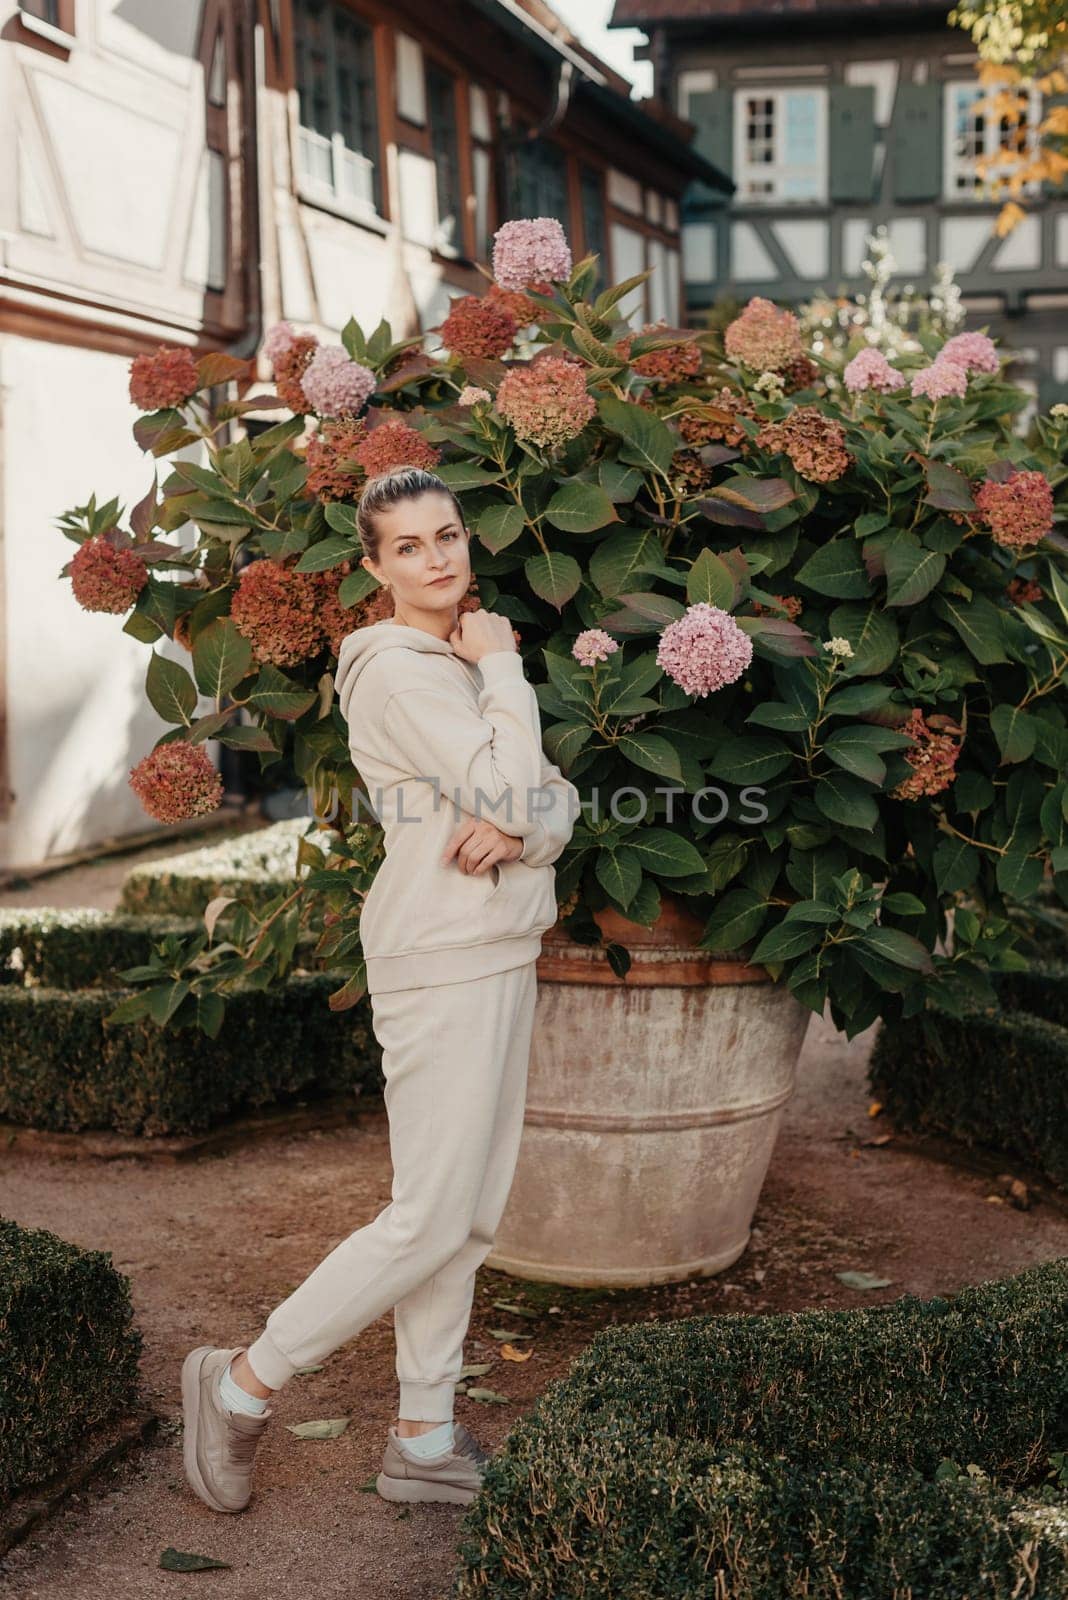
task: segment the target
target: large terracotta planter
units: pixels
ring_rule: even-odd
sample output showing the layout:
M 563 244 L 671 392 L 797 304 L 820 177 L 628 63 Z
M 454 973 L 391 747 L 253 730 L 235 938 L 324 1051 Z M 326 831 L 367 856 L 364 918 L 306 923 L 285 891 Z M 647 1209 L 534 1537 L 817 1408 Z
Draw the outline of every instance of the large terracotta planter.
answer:
M 601 950 L 577 945 L 554 927 L 543 939 L 524 1128 L 515 1177 L 487 1265 L 527 1279 L 576 1285 L 639 1286 L 714 1274 L 730 1266 L 744 1251 L 811 1013 L 762 969 L 695 948 L 703 925 L 686 907 L 665 900 L 665 911 L 651 929 L 630 922 L 609 910 L 596 914 L 603 933 L 628 947 L 633 962 L 625 980 L 618 979 Z

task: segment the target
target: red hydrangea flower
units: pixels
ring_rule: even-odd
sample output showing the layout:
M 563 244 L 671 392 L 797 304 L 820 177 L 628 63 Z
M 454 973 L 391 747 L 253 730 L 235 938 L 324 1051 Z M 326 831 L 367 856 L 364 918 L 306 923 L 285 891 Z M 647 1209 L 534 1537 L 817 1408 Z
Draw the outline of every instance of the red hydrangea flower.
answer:
M 223 798 L 223 784 L 203 745 L 193 745 L 182 740 L 174 740 L 159 746 L 130 769 L 129 783 L 149 815 L 163 823 L 177 823 L 209 813 L 218 808 Z
M 154 354 L 143 353 L 134 358 L 130 368 L 129 391 L 132 402 L 143 412 L 180 407 L 197 391 L 199 384 L 196 361 L 189 348 L 160 346 Z
M 322 501 L 342 500 L 355 497 L 365 477 L 356 452 L 368 434 L 363 420 L 347 421 L 326 421 L 316 436 L 310 440 L 305 453 L 308 491 Z
M 430 470 L 440 462 L 441 452 L 419 432 L 401 420 L 391 420 L 373 429 L 356 449 L 355 456 L 369 478 L 388 472 L 398 467 L 411 466 Z
M 995 541 L 1007 548 L 1020 548 L 1037 543 L 1052 530 L 1054 510 L 1052 489 L 1044 474 L 1038 471 L 1016 471 L 1005 481 L 986 480 L 975 495 L 976 507 Z
M 129 610 L 148 581 L 149 575 L 145 563 L 129 549 L 118 549 L 102 536 L 93 536 L 83 542 L 69 564 L 74 598 L 87 611 L 119 614 Z
M 438 330 L 444 345 L 453 354 L 463 357 L 495 358 L 501 356 L 514 342 L 518 326 L 514 315 L 499 301 L 468 295 L 453 302 L 449 313 Z
M 231 616 L 236 628 L 250 643 L 257 661 L 284 667 L 297 665 L 318 653 L 323 644 L 323 632 L 319 616 L 320 590 L 313 574 L 296 572 L 293 567 L 268 559 L 257 559 L 241 570 L 236 591 L 231 602 Z

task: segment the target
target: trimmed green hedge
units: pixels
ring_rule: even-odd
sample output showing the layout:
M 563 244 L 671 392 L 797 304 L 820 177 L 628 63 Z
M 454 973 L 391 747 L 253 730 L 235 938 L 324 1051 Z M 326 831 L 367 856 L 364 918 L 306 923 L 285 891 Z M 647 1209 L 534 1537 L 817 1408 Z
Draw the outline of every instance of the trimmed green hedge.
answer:
M 517 1600 L 649 1600 L 704 1595 L 766 1600 L 890 1600 L 895 1596 L 1063 1600 L 1068 1594 L 1068 1496 L 1046 1484 L 1054 1453 L 1068 1449 L 1068 1258 L 926 1302 L 910 1295 L 878 1307 L 759 1316 L 710 1316 L 600 1330 L 567 1374 L 546 1390 L 487 1467 L 483 1488 L 464 1518 L 455 1596 Z
M 936 1132 L 967 1144 L 1012 1154 L 1030 1163 L 1059 1185 L 1068 1185 L 1068 1029 L 1043 1016 L 1011 1011 L 970 1014 L 958 1019 L 938 1012 L 881 1025 L 868 1061 L 868 1085 L 902 1132 Z M 1005 975 L 1002 993 L 1008 1000 L 1024 974 Z M 1035 999 L 1041 979 L 1033 976 L 1029 987 Z
M 336 973 L 294 974 L 282 986 L 264 991 L 247 984 L 234 988 L 218 1037 L 210 1039 L 197 1030 L 168 1031 L 148 1021 L 115 1025 L 103 1020 L 131 990 L 88 989 L 76 991 L 0 986 L 0 1117 L 35 1128 L 62 1131 L 97 1129 L 153 1136 L 202 1132 L 237 1114 L 292 1098 L 344 1092 L 376 1092 L 382 1088 L 381 1053 L 365 1003 L 339 1013 L 330 1011 L 327 997 L 339 987 Z
M 299 840 L 308 830 L 314 843 L 321 832 L 308 817 L 283 820 L 268 827 L 241 833 L 216 844 L 145 862 L 131 869 L 124 878 L 118 909 L 125 912 L 201 917 L 208 901 L 221 895 L 234 895 L 258 912 L 280 892 L 291 890 L 298 880 L 297 855 Z
M 141 1403 L 139 1364 L 143 1340 L 133 1323 L 128 1280 L 113 1267 L 110 1252 L 84 1250 L 42 1229 L 23 1229 L 9 1219 L 0 1218 L 0 1453 L 0 1501 L 42 1482 L 56 1472 L 86 1431 Z
M 204 927 L 202 917 L 108 912 L 92 908 L 56 908 L 43 906 L 28 908 L 0 908 L 0 982 L 34 984 L 57 989 L 122 986 L 117 975 L 130 967 L 148 965 L 153 945 L 170 933 L 188 937 Z M 320 937 L 314 932 L 304 932 L 298 939 L 297 950 L 312 950 Z
M 1068 1029 L 1068 963 L 1054 960 L 1034 960 L 1026 970 L 991 974 L 992 980 L 1002 1009 L 1007 1012 L 1027 1012 Z

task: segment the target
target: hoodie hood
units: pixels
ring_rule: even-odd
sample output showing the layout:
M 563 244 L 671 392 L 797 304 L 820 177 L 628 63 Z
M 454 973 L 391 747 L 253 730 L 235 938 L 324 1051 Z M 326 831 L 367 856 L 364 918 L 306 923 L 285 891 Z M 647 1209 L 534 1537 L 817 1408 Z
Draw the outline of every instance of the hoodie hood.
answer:
M 384 619 L 354 630 L 343 639 L 339 653 L 338 664 L 334 679 L 335 690 L 342 705 L 346 704 L 365 665 L 383 650 L 400 649 L 446 655 L 461 662 L 451 644 L 418 628 Z

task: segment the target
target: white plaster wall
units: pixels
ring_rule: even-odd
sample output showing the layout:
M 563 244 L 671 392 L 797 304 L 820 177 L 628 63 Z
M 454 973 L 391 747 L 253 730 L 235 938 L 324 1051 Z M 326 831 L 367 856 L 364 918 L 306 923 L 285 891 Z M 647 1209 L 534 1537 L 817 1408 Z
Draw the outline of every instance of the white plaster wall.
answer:
M 96 492 L 99 502 L 117 495 L 127 509 L 144 495 L 151 481 L 154 461 L 139 451 L 129 431 L 138 413 L 129 402 L 127 358 L 5 335 L 0 338 L 0 519 L 5 597 L 4 637 L 11 788 L 15 796 L 8 821 L 0 824 L 0 857 L 5 867 L 32 864 L 108 837 L 155 827 L 128 784 L 129 771 L 167 728 L 145 700 L 144 680 L 151 648 L 187 665 L 189 654 L 165 637 L 150 647 L 122 632 L 124 616 L 85 612 L 72 597 L 69 579 L 57 576 L 78 547 L 55 528 L 55 518 Z M 217 743 L 206 746 L 216 760 Z

